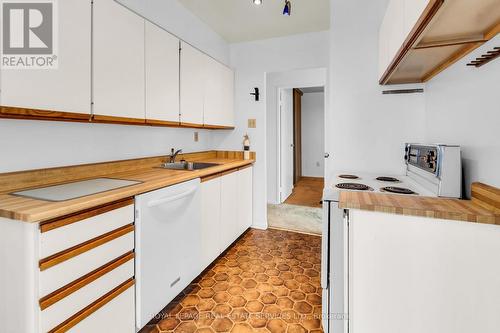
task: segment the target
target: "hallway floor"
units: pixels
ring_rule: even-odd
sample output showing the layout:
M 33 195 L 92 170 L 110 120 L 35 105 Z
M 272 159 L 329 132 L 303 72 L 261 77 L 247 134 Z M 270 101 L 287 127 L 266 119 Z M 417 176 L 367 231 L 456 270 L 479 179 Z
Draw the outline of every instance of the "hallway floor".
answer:
M 302 177 L 296 184 L 291 195 L 288 197 L 284 203 L 287 204 L 320 208 L 322 207 L 321 203 L 323 190 L 324 186 L 324 178 L 306 177 Z
M 320 283 L 321 237 L 277 230 L 260 230 L 250 229 L 225 252 L 152 321 L 141 332 L 255 332 L 290 333 L 301 332 L 321 333 L 321 288 Z

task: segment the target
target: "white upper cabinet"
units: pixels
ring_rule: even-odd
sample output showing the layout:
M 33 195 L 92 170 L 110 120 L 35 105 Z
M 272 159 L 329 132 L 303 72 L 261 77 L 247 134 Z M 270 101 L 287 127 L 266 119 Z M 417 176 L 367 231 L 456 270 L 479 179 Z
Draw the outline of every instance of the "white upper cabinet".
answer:
M 180 78 L 180 121 L 184 124 L 191 124 L 202 125 L 203 121 L 204 99 L 206 58 L 208 57 L 185 42 L 181 42 Z
M 221 126 L 234 126 L 234 72 L 229 68 L 211 58 L 207 57 L 205 92 L 204 117 L 204 125 Z
M 404 0 L 404 25 L 403 30 L 405 37 L 408 36 L 418 21 L 420 17 L 429 3 L 430 0 Z
M 145 58 L 144 53 L 145 35 L 144 30 L 145 22 L 143 18 L 124 7 L 113 0 L 95 0 L 93 16 L 93 66 L 94 70 L 93 91 L 94 115 L 109 116 L 141 119 L 145 119 L 145 84 L 144 80 L 145 74 Z
M 91 101 L 91 0 L 65 0 L 58 2 L 58 47 L 57 51 L 58 69 L 39 69 L 35 70 L 25 69 L 2 69 L 1 76 L 1 105 L 7 106 L 88 114 L 90 115 Z
M 146 120 L 156 120 L 179 123 L 179 39 L 173 36 L 164 30 L 146 20 L 145 34 L 146 34 L 145 64 L 146 86 Z

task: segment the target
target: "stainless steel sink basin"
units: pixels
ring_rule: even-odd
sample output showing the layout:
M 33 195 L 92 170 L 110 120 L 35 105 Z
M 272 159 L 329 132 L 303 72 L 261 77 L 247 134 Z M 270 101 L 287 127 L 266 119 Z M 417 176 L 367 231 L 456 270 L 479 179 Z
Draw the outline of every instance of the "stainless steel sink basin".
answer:
M 160 166 L 161 168 L 175 170 L 187 170 L 191 171 L 205 169 L 211 167 L 217 166 L 220 164 L 214 163 L 192 162 L 176 162 L 174 163 L 165 163 Z

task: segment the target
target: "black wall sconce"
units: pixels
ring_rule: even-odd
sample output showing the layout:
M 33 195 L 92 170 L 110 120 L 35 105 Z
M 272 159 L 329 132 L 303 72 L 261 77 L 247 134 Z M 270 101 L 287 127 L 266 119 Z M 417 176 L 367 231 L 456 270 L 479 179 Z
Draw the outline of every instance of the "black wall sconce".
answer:
M 249 94 L 255 97 L 255 101 L 259 101 L 259 95 L 260 97 L 259 88 L 255 87 L 254 90 L 254 92 Z

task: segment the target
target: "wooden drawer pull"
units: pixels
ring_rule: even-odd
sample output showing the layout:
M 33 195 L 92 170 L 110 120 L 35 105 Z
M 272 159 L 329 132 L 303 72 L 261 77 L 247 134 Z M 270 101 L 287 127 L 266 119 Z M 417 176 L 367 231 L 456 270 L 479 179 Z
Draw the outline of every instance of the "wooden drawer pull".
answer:
M 130 198 L 125 200 L 119 201 L 109 204 L 88 210 L 69 215 L 65 217 L 55 219 L 43 222 L 40 226 L 40 232 L 42 233 L 74 223 L 108 212 L 114 210 L 133 204 L 135 199 Z
M 124 235 L 134 231 L 134 224 L 130 224 L 110 232 L 73 247 L 66 250 L 43 259 L 39 261 L 39 265 L 41 272 L 47 269 L 63 262 L 99 246 L 111 241 Z
M 127 262 L 133 259 L 135 256 L 134 252 L 130 252 L 122 256 L 84 276 L 42 298 L 39 300 L 41 311 L 47 308 L 68 296 L 89 284 L 118 267 Z
M 66 332 L 101 308 L 115 298 L 132 286 L 133 286 L 135 282 L 134 277 L 129 279 L 117 287 L 101 297 L 97 300 L 74 315 L 56 327 L 49 331 L 49 333 L 61 333 Z

